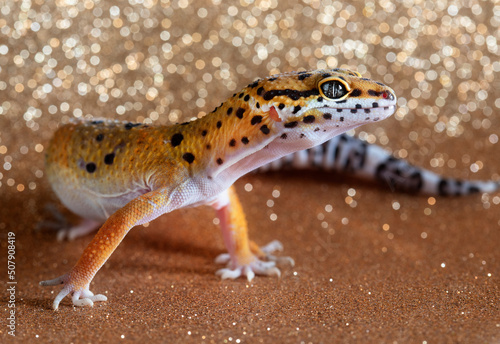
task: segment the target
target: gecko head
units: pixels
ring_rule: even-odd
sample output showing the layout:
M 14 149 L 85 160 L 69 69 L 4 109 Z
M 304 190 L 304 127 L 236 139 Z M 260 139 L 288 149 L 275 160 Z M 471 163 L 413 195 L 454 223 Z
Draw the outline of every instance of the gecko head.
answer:
M 362 77 L 359 73 L 344 69 L 334 69 L 303 72 L 285 73 L 260 80 L 256 86 L 255 100 L 261 101 L 262 110 L 268 113 L 274 123 L 274 127 L 278 129 L 283 140 L 303 141 L 301 145 L 305 148 L 321 143 L 341 133 L 365 124 L 382 120 L 392 115 L 396 107 L 396 96 L 391 88 L 381 83 Z

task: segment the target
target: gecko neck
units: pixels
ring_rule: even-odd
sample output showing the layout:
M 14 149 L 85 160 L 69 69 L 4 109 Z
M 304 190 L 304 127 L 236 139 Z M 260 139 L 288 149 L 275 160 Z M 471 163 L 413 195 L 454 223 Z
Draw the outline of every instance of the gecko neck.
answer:
M 237 102 L 238 94 L 228 101 L 222 104 L 211 113 L 195 121 L 181 124 L 170 127 L 167 135 L 171 145 L 174 149 L 174 154 L 185 160 L 188 158 L 188 166 L 198 171 L 205 171 L 208 178 L 215 179 L 221 173 L 246 157 L 260 151 L 277 137 L 279 131 L 276 127 L 274 122 L 262 106 L 257 107 L 255 103 L 248 101 L 240 106 L 233 106 Z

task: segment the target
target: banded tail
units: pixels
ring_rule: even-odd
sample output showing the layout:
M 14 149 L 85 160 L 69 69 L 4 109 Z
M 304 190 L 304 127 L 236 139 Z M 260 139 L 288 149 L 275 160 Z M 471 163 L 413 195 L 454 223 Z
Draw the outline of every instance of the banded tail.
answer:
M 479 181 L 461 180 L 443 177 L 433 172 L 411 165 L 407 161 L 396 158 L 379 146 L 367 143 L 359 139 L 346 134 L 342 134 L 315 147 L 293 153 L 260 167 L 257 171 L 262 172 L 271 170 L 292 169 L 315 169 L 350 174 L 368 180 L 373 180 L 396 191 L 414 194 L 449 196 L 459 196 L 477 193 L 490 193 L 500 190 L 500 182 L 490 181 Z

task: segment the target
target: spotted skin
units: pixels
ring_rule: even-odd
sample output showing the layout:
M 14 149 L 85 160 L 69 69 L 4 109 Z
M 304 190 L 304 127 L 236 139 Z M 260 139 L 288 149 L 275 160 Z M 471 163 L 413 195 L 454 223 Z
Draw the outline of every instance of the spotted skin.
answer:
M 277 241 L 261 249 L 247 237 L 247 224 L 240 204 L 231 186 L 239 177 L 263 165 L 288 154 L 313 147 L 360 125 L 385 119 L 394 113 L 396 101 L 394 92 L 383 84 L 361 77 L 358 73 L 341 69 L 286 73 L 256 80 L 201 119 L 167 127 L 109 120 L 75 121 L 60 127 L 47 148 L 46 166 L 48 178 L 56 194 L 67 207 L 88 221 L 79 227 L 89 231 L 99 223 L 103 224 L 76 264 L 68 273 L 53 280 L 43 281 L 41 285 L 64 285 L 52 304 L 55 310 L 66 295 L 72 294 L 73 304 L 83 306 L 107 299 L 102 295 L 95 295 L 88 289 L 91 280 L 132 227 L 151 221 L 161 215 L 179 208 L 207 204 L 216 209 L 228 253 L 217 260 L 228 265 L 217 272 L 223 279 L 245 276 L 250 280 L 257 274 L 268 275 L 280 275 L 280 270 L 275 266 L 278 261 L 293 264 L 292 258 L 271 256 L 272 250 L 282 248 Z

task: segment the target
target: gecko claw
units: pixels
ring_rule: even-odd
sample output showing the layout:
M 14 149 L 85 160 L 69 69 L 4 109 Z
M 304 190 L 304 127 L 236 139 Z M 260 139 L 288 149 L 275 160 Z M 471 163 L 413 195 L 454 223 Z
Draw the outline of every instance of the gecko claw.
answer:
M 83 306 L 89 306 L 93 307 L 94 302 L 107 301 L 107 296 L 100 294 L 95 295 L 89 290 L 88 285 L 84 288 L 76 289 L 70 281 L 70 278 L 68 274 L 59 277 L 51 280 L 41 281 L 39 284 L 42 286 L 53 286 L 57 285 L 64 284 L 63 288 L 59 293 L 54 300 L 53 305 L 53 310 L 58 310 L 59 305 L 62 300 L 68 295 L 72 293 L 72 302 L 74 306 L 82 307 Z

